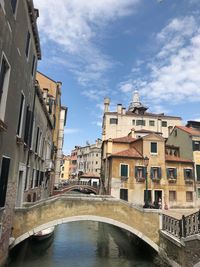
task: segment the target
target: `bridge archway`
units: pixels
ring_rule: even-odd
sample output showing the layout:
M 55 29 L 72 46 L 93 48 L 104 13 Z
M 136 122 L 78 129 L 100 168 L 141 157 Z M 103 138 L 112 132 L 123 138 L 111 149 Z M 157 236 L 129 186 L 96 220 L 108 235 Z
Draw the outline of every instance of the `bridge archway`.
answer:
M 115 220 L 109 218 L 97 216 L 95 216 L 89 215 L 91 216 L 85 215 L 81 215 L 83 216 L 75 216 L 64 218 L 60 220 L 55 220 L 45 224 L 39 226 L 24 234 L 16 239 L 13 245 L 13 247 L 34 234 L 49 227 L 58 225 L 71 222 L 84 221 L 90 221 L 101 222 L 116 226 L 123 229 L 128 231 L 141 239 L 154 249 L 154 250 L 158 252 L 158 245 L 156 244 L 150 239 L 142 233 L 135 229 L 125 224 Z
M 73 195 L 62 194 L 64 195 L 55 196 L 45 200 L 34 203 L 28 205 L 28 207 L 16 208 L 13 225 L 13 236 L 15 239 L 14 245 L 15 245 L 37 232 L 51 226 L 69 222 L 85 220 L 102 222 L 114 225 L 126 230 L 132 233 L 140 238 L 150 245 L 154 250 L 158 251 L 159 240 L 160 218 L 159 211 L 147 210 L 134 206 L 127 202 L 107 196 Z

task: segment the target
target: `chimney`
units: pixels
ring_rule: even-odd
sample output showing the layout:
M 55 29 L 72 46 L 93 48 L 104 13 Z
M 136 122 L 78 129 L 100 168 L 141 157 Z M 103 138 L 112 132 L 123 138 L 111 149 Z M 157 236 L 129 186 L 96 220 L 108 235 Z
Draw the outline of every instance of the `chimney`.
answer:
M 107 112 L 109 112 L 110 99 L 107 97 L 105 97 L 104 100 L 104 113 Z
M 126 108 L 124 106 L 122 109 L 122 115 L 125 115 L 126 113 Z
M 117 112 L 118 114 L 122 114 L 122 104 L 117 104 Z
M 135 130 L 136 129 L 132 128 L 130 133 L 127 135 L 130 137 L 135 138 Z

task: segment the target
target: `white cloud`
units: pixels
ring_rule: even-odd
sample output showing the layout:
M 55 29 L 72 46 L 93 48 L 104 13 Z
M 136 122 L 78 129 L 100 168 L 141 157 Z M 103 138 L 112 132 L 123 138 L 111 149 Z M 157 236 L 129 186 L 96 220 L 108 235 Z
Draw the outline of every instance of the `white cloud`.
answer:
M 100 40 L 105 31 L 108 24 L 117 19 L 124 16 L 127 16 L 135 12 L 135 6 L 141 1 L 137 0 L 85 0 L 48 0 L 44 1 L 38 0 L 34 0 L 35 7 L 39 8 L 40 16 L 38 20 L 41 39 L 45 42 L 46 45 L 49 45 L 49 41 L 57 45 L 57 49 L 60 49 L 61 53 L 61 61 L 66 60 L 66 62 L 70 60 L 66 65 L 70 65 L 70 69 L 77 77 L 79 83 L 83 86 L 85 86 L 89 84 L 98 86 L 99 82 L 103 80 L 103 76 L 114 64 L 113 60 L 105 54 L 97 43 L 100 43 Z
M 156 104 L 159 111 L 160 109 L 160 105 L 167 104 L 174 104 L 190 102 L 200 101 L 200 28 L 198 18 L 192 17 L 185 17 L 183 18 L 177 18 L 172 20 L 157 36 L 158 43 L 160 48 L 150 63 L 146 62 L 147 70 L 148 72 L 135 79 L 132 75 L 132 82 L 133 88 L 140 90 L 140 93 L 146 101 Z M 123 83 L 123 87 L 131 88 L 130 81 L 130 77 L 127 82 Z

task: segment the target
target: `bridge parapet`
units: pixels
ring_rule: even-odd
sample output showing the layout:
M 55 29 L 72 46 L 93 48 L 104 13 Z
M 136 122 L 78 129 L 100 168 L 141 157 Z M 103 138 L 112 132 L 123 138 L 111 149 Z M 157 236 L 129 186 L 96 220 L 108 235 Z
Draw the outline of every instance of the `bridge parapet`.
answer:
M 15 239 L 15 245 L 36 232 L 51 226 L 72 221 L 90 220 L 104 222 L 118 226 L 131 232 L 141 238 L 156 250 L 158 251 L 159 239 L 160 220 L 159 217 L 160 215 L 158 210 L 145 210 L 139 207 L 137 207 L 127 202 L 108 196 L 73 195 L 62 195 L 58 196 L 52 197 L 44 201 L 40 201 L 30 206 L 15 209 L 15 214 L 13 234 Z

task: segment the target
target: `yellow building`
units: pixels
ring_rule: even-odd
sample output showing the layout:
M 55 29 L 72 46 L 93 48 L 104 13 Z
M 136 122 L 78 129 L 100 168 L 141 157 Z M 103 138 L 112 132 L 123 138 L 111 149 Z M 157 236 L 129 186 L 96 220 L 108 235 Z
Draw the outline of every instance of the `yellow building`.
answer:
M 70 162 L 70 158 L 69 154 L 68 156 L 63 155 L 62 166 L 61 164 L 60 178 L 60 182 L 62 183 L 68 180 L 69 178 L 69 172 Z
M 166 147 L 165 144 L 165 139 L 160 135 L 154 133 L 146 134 L 145 136 L 136 139 L 130 136 L 123 137 L 119 138 L 109 139 L 103 142 L 103 158 L 102 167 L 104 181 L 104 185 L 108 193 L 117 198 L 125 200 L 137 205 L 143 206 L 146 201 L 153 206 L 158 208 L 158 203 L 162 208 L 181 207 L 190 207 L 195 205 L 194 200 L 194 175 L 193 162 L 192 160 L 180 158 L 178 149 L 170 146 Z
M 67 108 L 63 106 L 61 106 L 61 88 L 62 84 L 61 82 L 57 82 L 45 75 L 40 72 L 37 72 L 36 79 L 38 82 L 42 91 L 44 100 L 48 111 L 51 117 L 51 119 L 53 123 L 53 149 L 52 153 L 54 154 L 54 183 L 53 183 L 55 187 L 58 187 L 60 175 L 60 169 L 62 158 L 62 152 L 64 133 L 64 128 L 66 121 Z

